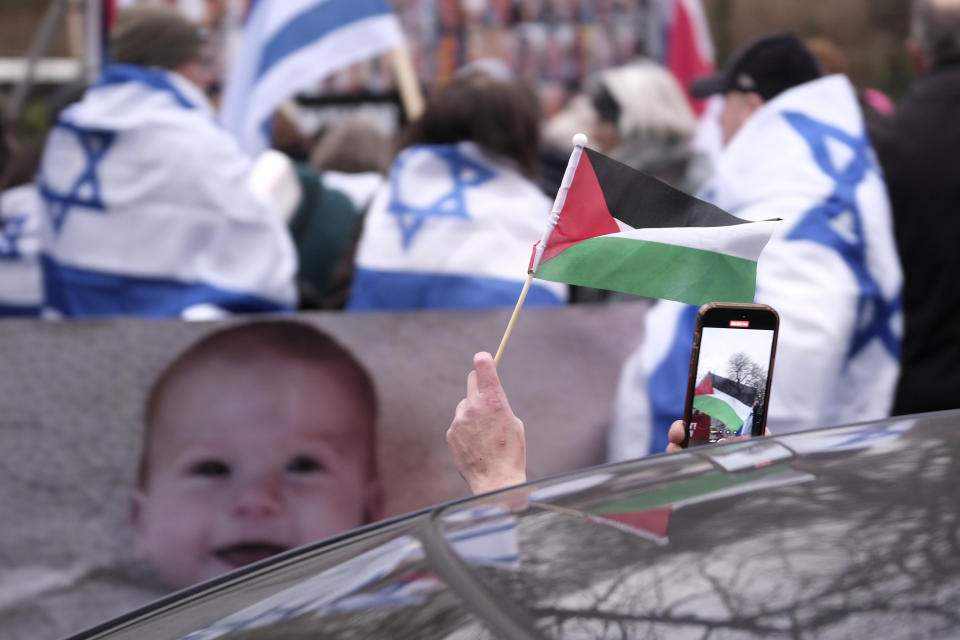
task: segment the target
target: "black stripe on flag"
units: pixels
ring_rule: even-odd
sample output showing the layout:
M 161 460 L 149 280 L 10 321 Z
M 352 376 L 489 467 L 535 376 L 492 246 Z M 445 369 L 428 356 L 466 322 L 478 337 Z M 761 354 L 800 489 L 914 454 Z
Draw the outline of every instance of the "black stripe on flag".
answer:
M 634 228 L 709 227 L 742 224 L 749 222 L 736 217 L 709 203 L 689 195 L 653 177 L 643 173 L 591 149 L 585 148 L 604 196 L 610 214 L 624 223 Z
M 749 406 L 753 406 L 757 391 L 755 388 L 742 384 L 730 379 L 721 376 L 717 374 L 711 373 L 712 380 L 711 381 L 713 387 L 718 390 L 731 396 Z

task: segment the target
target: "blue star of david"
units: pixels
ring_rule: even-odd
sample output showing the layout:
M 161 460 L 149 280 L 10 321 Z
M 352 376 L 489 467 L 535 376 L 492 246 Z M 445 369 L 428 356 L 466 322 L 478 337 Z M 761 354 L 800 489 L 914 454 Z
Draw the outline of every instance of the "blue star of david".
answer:
M 86 166 L 66 193 L 57 193 L 44 180 L 40 180 L 40 193 L 46 202 L 48 211 L 52 218 L 54 229 L 58 232 L 62 227 L 68 214 L 75 207 L 102 211 L 106 209 L 101 197 L 101 189 L 97 171 L 98 166 L 110 148 L 116 135 L 114 131 L 83 128 L 60 121 L 57 126 L 72 132 L 78 137 L 85 156 Z M 83 189 L 90 191 L 88 195 L 80 194 Z
M 865 237 L 861 213 L 856 197 L 856 188 L 871 170 L 876 170 L 866 135 L 854 136 L 842 130 L 798 112 L 785 112 L 784 117 L 808 145 L 818 166 L 835 184 L 834 191 L 821 203 L 808 210 L 787 236 L 787 240 L 808 240 L 825 246 L 837 252 L 852 271 L 857 281 L 859 292 L 855 330 L 847 355 L 848 362 L 875 339 L 879 339 L 892 357 L 899 359 L 900 341 L 891 327 L 891 319 L 902 307 L 901 293 L 897 292 L 891 300 L 886 300 L 876 281 L 867 269 Z M 853 157 L 845 167 L 836 167 L 826 146 L 829 139 L 842 143 L 853 152 Z M 852 220 L 851 238 L 845 237 L 828 224 L 848 211 Z
M 0 220 L 0 260 L 12 260 L 19 259 L 21 255 L 19 248 L 19 242 L 23 235 L 23 231 L 27 220 L 27 216 L 12 216 L 6 219 Z
M 496 174 L 487 167 L 465 157 L 453 146 L 437 146 L 415 147 L 400 156 L 391 177 L 392 195 L 386 211 L 396 216 L 402 235 L 402 247 L 407 250 L 427 219 L 431 217 L 448 217 L 469 219 L 470 216 L 466 208 L 465 193 L 466 188 L 480 185 L 492 179 Z M 430 152 L 445 163 L 452 182 L 452 189 L 425 206 L 416 206 L 404 201 L 400 188 L 400 177 L 411 160 L 413 153 Z

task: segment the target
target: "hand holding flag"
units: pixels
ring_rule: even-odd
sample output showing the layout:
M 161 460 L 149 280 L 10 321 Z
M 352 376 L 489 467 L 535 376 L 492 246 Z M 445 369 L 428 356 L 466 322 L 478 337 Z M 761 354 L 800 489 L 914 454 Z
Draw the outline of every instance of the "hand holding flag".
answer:
M 523 423 L 514 414 L 499 380 L 495 365 L 489 353 L 481 352 L 474 355 L 474 370 L 469 373 L 467 381 L 467 395 L 457 406 L 454 419 L 446 434 L 447 442 L 459 471 L 475 494 L 523 483 L 526 479 L 525 439 Z

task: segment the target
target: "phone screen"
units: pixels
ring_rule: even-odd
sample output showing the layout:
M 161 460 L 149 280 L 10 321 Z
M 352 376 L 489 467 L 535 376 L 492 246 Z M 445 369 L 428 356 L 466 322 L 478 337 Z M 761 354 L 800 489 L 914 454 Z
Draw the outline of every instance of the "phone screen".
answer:
M 752 328 L 749 320 L 725 319 L 726 326 L 703 326 L 701 336 L 688 427 L 688 444 L 693 446 L 716 442 L 724 438 L 762 434 L 765 421 L 766 397 L 775 341 L 774 329 Z

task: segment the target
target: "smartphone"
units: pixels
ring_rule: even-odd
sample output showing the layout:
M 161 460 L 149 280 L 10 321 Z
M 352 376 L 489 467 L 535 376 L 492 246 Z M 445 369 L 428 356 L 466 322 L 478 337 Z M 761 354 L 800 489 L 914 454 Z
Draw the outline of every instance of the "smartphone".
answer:
M 698 313 L 694 336 L 683 417 L 685 428 L 684 447 L 713 443 L 721 439 L 737 436 L 755 436 L 764 434 L 780 317 L 774 309 L 766 305 L 716 302 L 703 305 Z

